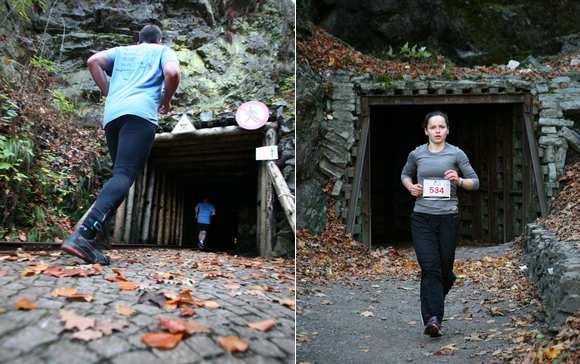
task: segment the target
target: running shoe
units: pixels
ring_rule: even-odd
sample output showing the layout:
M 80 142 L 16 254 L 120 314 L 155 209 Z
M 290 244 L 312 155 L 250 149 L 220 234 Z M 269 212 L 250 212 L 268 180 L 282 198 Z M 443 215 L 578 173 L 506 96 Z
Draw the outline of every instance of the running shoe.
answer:
M 438 337 L 442 336 L 441 329 L 441 325 L 437 317 L 435 316 L 434 316 L 430 318 L 425 327 L 424 334 L 433 337 Z
M 61 248 L 64 252 L 77 257 L 91 264 L 98 263 L 102 265 L 109 265 L 110 261 L 108 257 L 103 254 L 95 247 L 95 239 L 87 239 L 83 237 L 78 229 L 64 241 Z

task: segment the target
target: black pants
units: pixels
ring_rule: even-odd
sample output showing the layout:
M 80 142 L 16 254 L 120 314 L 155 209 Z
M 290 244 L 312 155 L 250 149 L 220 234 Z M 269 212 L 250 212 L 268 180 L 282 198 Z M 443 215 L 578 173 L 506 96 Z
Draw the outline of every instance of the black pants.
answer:
M 112 178 L 105 183 L 97 199 L 93 208 L 83 223 L 87 227 L 99 230 L 100 226 L 109 215 L 114 212 L 125 198 L 138 173 L 148 158 L 153 144 L 157 127 L 149 121 L 134 115 L 124 115 L 108 123 L 105 128 L 106 139 L 111 158 L 113 162 Z
M 435 215 L 420 213 L 413 213 L 411 217 L 411 227 L 414 246 L 418 261 L 421 268 L 421 284 L 420 289 L 421 311 L 424 325 L 434 315 L 442 322 L 444 314 L 444 299 L 451 288 L 456 278 L 453 272 L 453 268 L 458 232 L 458 226 L 459 220 L 458 215 Z

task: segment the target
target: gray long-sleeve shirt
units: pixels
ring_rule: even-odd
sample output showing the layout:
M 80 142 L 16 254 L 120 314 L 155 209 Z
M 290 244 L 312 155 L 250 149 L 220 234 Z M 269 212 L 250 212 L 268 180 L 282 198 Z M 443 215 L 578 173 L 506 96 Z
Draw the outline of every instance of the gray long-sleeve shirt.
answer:
M 446 143 L 442 151 L 435 153 L 429 151 L 428 144 L 421 145 L 410 153 L 401 174 L 401 180 L 408 176 L 412 179 L 416 178 L 419 184 L 423 185 L 424 179 L 429 178 L 443 179 L 444 172 L 450 169 L 459 170 L 464 178 L 468 178 L 473 180 L 473 190 L 479 189 L 479 180 L 466 155 L 459 147 Z M 421 196 L 417 197 L 414 208 L 414 212 L 426 213 L 435 215 L 452 214 L 458 213 L 458 202 L 455 184 L 451 183 L 451 194 L 449 199 L 426 199 Z

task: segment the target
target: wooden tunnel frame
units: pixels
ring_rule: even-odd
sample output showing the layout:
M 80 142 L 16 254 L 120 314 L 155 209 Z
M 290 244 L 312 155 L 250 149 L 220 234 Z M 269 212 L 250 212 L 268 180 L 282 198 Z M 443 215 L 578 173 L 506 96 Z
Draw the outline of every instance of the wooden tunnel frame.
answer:
M 118 208 L 114 219 L 113 242 L 127 244 L 150 244 L 155 241 L 154 246 L 182 246 L 183 240 L 184 191 L 180 190 L 174 180 L 168 178 L 161 167 L 148 162 L 133 184 L 127 197 Z M 273 161 L 254 161 L 259 164 L 257 178 L 257 213 L 256 242 L 260 256 L 272 257 L 272 241 L 276 230 L 275 213 L 275 197 L 277 196 L 293 231 L 295 231 L 295 213 L 294 200 L 279 169 Z M 206 136 L 237 137 L 252 134 L 263 141 L 256 146 L 276 145 L 276 123 L 268 123 L 265 127 L 256 131 L 249 131 L 233 126 L 211 128 L 176 134 L 166 133 L 156 135 L 154 143 L 169 145 L 169 143 L 186 146 L 188 138 L 198 138 Z
M 360 96 L 361 110 L 358 127 L 361 131 L 361 136 L 356 153 L 356 159 L 351 197 L 348 205 L 346 225 L 348 231 L 354 234 L 355 220 L 359 211 L 364 216 L 362 227 L 362 241 L 372 247 L 371 221 L 372 217 L 371 213 L 370 182 L 371 178 L 370 163 L 370 138 L 369 134 L 370 126 L 370 106 L 401 106 L 434 105 L 497 104 L 513 104 L 521 108 L 526 136 L 524 139 L 532 166 L 535 188 L 542 217 L 547 213 L 547 204 L 544 190 L 542 173 L 540 166 L 536 141 L 532 125 L 532 96 L 528 94 L 492 94 L 480 95 L 464 94 L 462 95 L 429 95 L 413 96 L 409 95 L 393 96 Z M 359 203 L 362 194 L 362 199 Z

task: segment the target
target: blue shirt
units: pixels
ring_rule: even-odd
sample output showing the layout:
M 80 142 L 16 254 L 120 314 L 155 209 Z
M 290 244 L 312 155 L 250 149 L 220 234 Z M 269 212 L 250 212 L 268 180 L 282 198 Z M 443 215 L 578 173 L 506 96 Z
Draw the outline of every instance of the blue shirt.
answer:
M 210 224 L 211 217 L 212 213 L 215 213 L 215 209 L 214 206 L 209 203 L 203 202 L 201 202 L 197 204 L 196 209 L 198 209 L 198 215 L 197 222 L 203 224 Z
M 126 46 L 111 48 L 105 52 L 113 66 L 108 95 L 105 104 L 103 126 L 109 122 L 123 115 L 136 115 L 158 125 L 157 114 L 161 98 L 161 92 L 163 85 L 163 66 L 170 61 L 177 61 L 177 57 L 174 51 L 167 47 L 159 44 L 143 43 L 137 45 Z

